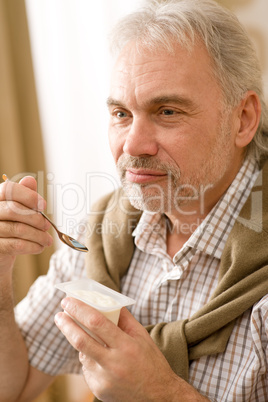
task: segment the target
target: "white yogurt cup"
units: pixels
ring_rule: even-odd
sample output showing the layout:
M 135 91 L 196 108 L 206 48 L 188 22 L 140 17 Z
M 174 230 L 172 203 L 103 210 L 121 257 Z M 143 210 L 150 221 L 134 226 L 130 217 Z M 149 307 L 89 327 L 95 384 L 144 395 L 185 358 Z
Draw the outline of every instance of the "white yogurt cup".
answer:
M 99 311 L 109 319 L 117 326 L 120 314 L 121 307 L 132 305 L 136 301 L 103 285 L 91 279 L 85 279 L 78 280 L 60 283 L 55 285 L 56 288 L 66 293 L 66 296 L 73 297 L 93 307 Z M 90 335 L 99 341 L 101 341 L 84 326 L 72 317 L 73 320 Z

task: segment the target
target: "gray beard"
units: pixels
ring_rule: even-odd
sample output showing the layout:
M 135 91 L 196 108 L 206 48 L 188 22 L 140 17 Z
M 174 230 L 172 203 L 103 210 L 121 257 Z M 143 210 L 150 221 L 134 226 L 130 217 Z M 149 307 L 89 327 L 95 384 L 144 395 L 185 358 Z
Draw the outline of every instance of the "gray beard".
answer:
M 136 209 L 154 212 L 164 212 L 170 209 L 170 205 L 172 198 L 172 194 L 178 185 L 180 177 L 180 169 L 170 164 L 160 162 L 156 157 L 135 157 L 122 155 L 118 162 L 117 167 L 120 179 L 125 192 L 128 197 L 130 202 Z M 140 184 L 128 182 L 125 178 L 125 172 L 127 168 L 133 168 L 156 169 L 166 172 L 166 183 L 164 187 L 158 183 L 148 184 Z

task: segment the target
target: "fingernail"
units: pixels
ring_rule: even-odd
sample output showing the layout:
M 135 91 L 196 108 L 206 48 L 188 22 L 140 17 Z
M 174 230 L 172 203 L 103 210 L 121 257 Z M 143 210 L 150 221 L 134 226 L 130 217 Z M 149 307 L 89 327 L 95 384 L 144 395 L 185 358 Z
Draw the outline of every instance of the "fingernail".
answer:
M 53 237 L 50 235 L 49 234 L 48 241 L 48 247 L 52 245 L 54 241 Z
M 56 324 L 60 324 L 62 320 L 62 316 L 61 313 L 57 313 L 54 318 L 54 320 Z
M 61 304 L 61 305 L 63 309 L 67 309 L 68 305 L 69 304 L 67 299 L 66 298 L 62 299 Z
M 44 230 L 48 230 L 51 226 L 51 223 L 46 219 L 44 219 Z
M 46 207 L 46 202 L 42 197 L 38 197 L 38 210 L 40 211 L 44 211 Z

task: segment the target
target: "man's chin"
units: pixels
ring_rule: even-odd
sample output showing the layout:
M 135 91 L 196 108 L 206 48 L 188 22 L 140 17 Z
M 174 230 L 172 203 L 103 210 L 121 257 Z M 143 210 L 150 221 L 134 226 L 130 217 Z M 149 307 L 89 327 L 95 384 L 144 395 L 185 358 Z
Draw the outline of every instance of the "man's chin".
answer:
M 163 194 L 158 194 L 147 192 L 144 187 L 135 187 L 135 189 L 131 188 L 128 186 L 124 186 L 125 193 L 127 196 L 130 202 L 133 207 L 139 210 L 152 212 L 157 213 L 157 212 L 161 213 L 165 212 L 166 206 L 165 200 Z

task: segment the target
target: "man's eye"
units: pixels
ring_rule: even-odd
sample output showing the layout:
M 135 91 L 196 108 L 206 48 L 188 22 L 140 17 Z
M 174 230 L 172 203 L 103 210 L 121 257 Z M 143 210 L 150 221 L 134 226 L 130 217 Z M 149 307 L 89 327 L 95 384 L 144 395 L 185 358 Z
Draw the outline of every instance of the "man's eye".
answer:
M 116 111 L 114 114 L 116 117 L 120 119 L 123 118 L 127 117 L 127 113 L 122 111 Z
M 164 109 L 163 111 L 162 109 L 162 114 L 166 115 L 167 116 L 176 114 L 175 113 L 175 111 L 173 110 L 168 109 Z

